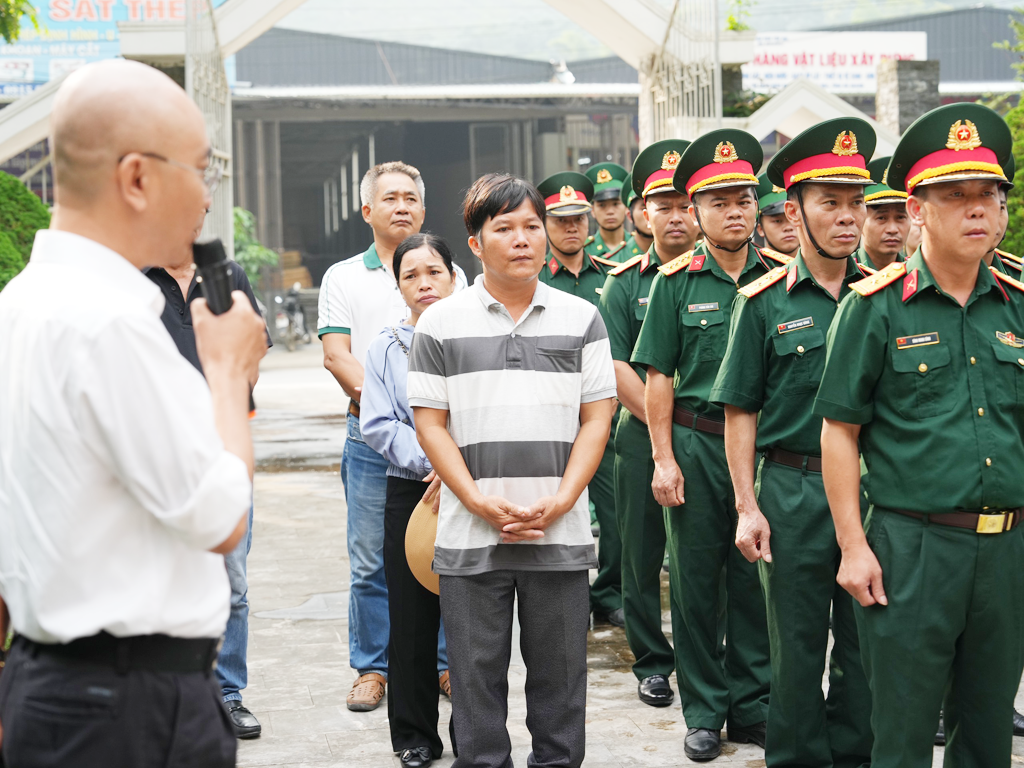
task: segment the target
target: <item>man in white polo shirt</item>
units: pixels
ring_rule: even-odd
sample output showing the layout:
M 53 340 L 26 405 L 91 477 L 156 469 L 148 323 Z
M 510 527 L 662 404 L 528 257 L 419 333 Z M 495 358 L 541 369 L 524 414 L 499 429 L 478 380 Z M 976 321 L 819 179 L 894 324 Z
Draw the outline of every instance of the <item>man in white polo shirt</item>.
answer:
M 388 461 L 364 443 L 359 426 L 359 406 L 367 348 L 383 328 L 402 322 L 409 312 L 393 274 L 392 261 L 395 250 L 407 236 L 420 232 L 424 218 L 424 184 L 418 169 L 401 162 L 387 162 L 372 167 L 364 176 L 359 187 L 363 218 L 373 231 L 373 243 L 365 252 L 330 266 L 321 283 L 318 331 L 324 347 L 324 363 L 351 400 L 341 470 L 347 505 L 348 551 L 350 560 L 349 663 L 359 674 L 346 702 L 352 711 L 370 711 L 379 706 L 386 686 L 389 619 L 383 559 L 384 513 Z M 439 675 L 448 669 L 442 632 L 439 647 Z M 464 273 L 456 266 L 457 290 L 467 284 Z
M 408 388 L 419 440 L 443 484 L 433 567 L 440 576 L 440 599 L 452 664 L 453 720 L 458 752 L 454 768 L 503 768 L 511 764 L 507 719 L 508 667 L 511 651 L 513 602 L 518 597 L 520 645 L 527 668 L 527 722 L 534 748 L 528 764 L 579 768 L 585 752 L 586 649 L 589 620 L 589 569 L 598 565 L 589 520 L 587 486 L 598 467 L 609 435 L 616 383 L 607 333 L 601 316 L 591 303 L 538 282 L 545 259 L 544 200 L 531 184 L 510 175 L 492 174 L 479 179 L 467 193 L 464 216 L 472 251 L 482 261 L 483 273 L 471 288 L 428 309 L 419 320 L 411 349 Z

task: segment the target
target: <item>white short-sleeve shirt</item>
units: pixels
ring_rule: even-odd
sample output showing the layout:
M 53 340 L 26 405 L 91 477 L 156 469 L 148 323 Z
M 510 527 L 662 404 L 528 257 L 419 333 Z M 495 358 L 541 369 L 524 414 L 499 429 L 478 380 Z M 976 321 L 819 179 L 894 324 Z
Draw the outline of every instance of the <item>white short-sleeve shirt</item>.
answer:
M 207 551 L 227 539 L 250 506 L 252 489 L 244 461 L 226 451 L 215 427 L 211 394 L 203 377 L 178 351 L 160 319 L 164 301 L 160 289 L 122 256 L 86 238 L 59 231 L 39 231 L 28 267 L 0 293 L 0 594 L 8 605 L 15 630 L 38 643 L 63 643 L 103 631 L 119 637 L 158 633 L 187 638 L 216 638 L 224 633 L 229 613 L 230 590 L 222 556 Z

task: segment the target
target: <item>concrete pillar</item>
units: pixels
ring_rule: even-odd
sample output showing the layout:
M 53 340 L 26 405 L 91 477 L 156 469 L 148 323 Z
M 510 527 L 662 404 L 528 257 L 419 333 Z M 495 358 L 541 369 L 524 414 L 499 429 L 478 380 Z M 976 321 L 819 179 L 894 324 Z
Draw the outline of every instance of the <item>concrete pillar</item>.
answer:
M 922 114 L 941 105 L 938 88 L 940 64 L 938 60 L 916 61 L 890 59 L 880 62 L 877 69 L 876 120 L 883 126 L 900 135 Z

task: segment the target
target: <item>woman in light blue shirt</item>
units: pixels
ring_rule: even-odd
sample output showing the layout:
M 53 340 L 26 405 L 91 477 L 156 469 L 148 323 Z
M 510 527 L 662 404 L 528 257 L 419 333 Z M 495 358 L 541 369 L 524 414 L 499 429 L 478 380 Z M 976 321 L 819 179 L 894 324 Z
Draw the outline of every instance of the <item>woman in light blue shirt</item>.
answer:
M 389 460 L 385 513 L 384 562 L 388 593 L 391 632 L 388 649 L 388 712 L 393 748 L 407 768 L 423 768 L 442 755 L 443 745 L 437 732 L 438 712 L 438 668 L 434 666 L 440 623 L 439 598 L 418 583 L 408 566 L 405 553 L 406 530 L 411 514 L 435 476 L 430 463 L 418 442 L 406 393 L 408 356 L 416 323 L 424 310 L 452 293 L 456 283 L 451 249 L 443 239 L 427 232 L 409 236 L 394 252 L 393 270 L 411 315 L 403 324 L 384 329 L 371 343 L 367 353 L 361 401 L 360 426 L 365 443 Z M 441 688 L 449 690 L 446 669 L 441 676 Z

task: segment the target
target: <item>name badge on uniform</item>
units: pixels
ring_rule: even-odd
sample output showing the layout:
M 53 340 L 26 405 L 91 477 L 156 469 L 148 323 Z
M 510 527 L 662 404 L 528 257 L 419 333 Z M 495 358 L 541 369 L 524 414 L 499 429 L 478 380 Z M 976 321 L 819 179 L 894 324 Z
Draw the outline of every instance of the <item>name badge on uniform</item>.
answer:
M 719 310 L 719 302 L 711 302 L 707 303 L 688 304 L 688 312 L 693 313 Z
M 811 327 L 814 325 L 813 318 L 809 316 L 804 318 L 799 319 L 782 324 L 778 324 L 777 328 L 779 334 L 784 334 L 796 330 Z
M 907 349 L 922 346 L 939 344 L 939 335 L 936 331 L 932 333 L 920 334 L 911 336 L 899 337 L 896 338 L 897 349 Z
M 638 303 L 639 305 L 644 306 L 648 304 L 649 302 L 649 297 L 640 297 L 642 298 L 638 298 Z

